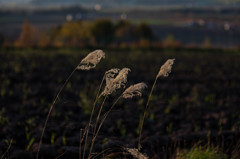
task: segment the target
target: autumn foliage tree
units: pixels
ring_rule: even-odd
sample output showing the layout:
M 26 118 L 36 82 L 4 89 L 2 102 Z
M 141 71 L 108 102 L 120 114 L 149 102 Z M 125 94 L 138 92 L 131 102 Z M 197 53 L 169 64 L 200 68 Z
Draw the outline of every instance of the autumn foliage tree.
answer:
M 23 24 L 22 31 L 19 38 L 16 42 L 16 46 L 21 47 L 31 47 L 36 45 L 37 44 L 37 40 L 36 33 L 37 33 L 35 28 L 34 27 L 30 25 L 30 23 L 26 20 Z
M 51 30 L 50 37 L 51 45 L 56 47 L 69 46 L 73 47 L 72 46 L 76 47 L 77 46 L 79 47 L 88 45 L 93 39 L 93 38 L 91 34 L 91 28 L 92 24 L 90 22 L 86 21 L 82 21 L 80 22 L 73 22 L 65 23 L 61 26 L 59 26 Z
M 172 35 L 168 35 L 162 42 L 163 47 L 167 47 L 172 48 L 179 47 L 181 45 L 179 41 L 175 40 L 175 37 Z

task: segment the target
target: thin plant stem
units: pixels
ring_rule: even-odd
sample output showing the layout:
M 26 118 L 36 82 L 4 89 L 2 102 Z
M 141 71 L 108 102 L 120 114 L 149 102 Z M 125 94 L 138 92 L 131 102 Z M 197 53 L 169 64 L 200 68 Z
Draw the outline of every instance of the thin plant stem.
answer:
M 88 159 L 90 159 L 93 146 L 95 142 L 96 138 L 97 137 L 100 130 L 102 126 L 102 125 L 106 118 L 112 110 L 116 104 L 122 96 L 123 95 L 119 96 L 112 106 L 111 107 L 105 114 L 99 125 L 99 126 L 95 134 L 94 135 L 92 140 L 90 149 Z M 96 126 L 97 128 L 97 125 Z
M 140 122 L 139 132 L 138 147 L 139 152 L 141 148 L 141 142 L 140 144 L 141 140 L 142 130 L 144 121 L 148 107 L 150 100 L 150 99 L 152 95 L 153 90 L 155 86 L 156 82 L 158 78 L 159 77 L 156 77 L 153 85 L 151 89 L 151 91 L 148 98 L 145 108 L 142 120 Z
M 94 159 L 99 156 L 110 150 L 113 150 L 110 148 L 108 148 L 104 150 L 99 153 L 92 158 Z
M 95 126 L 93 136 L 94 136 L 96 129 L 99 118 L 100 115 L 104 104 L 107 97 L 108 96 L 105 96 L 100 108 L 99 113 L 98 111 L 98 116 L 97 117 Z M 86 148 L 87 146 L 87 142 L 85 142 L 84 150 L 84 154 L 83 159 L 84 159 L 85 155 Z M 90 154 L 90 153 L 89 152 L 89 154 Z
M 106 152 L 110 151 L 111 149 L 111 151 L 116 150 L 120 150 L 120 148 L 108 148 L 104 150 L 93 157 L 92 159 L 94 159 L 103 154 Z M 107 156 L 113 154 L 112 152 L 111 154 L 105 155 Z M 118 152 L 116 153 L 122 153 L 120 152 L 122 151 Z M 114 153 L 115 155 L 115 152 Z M 112 156 L 111 155 L 111 157 L 112 157 Z
M 84 144 L 83 159 L 84 159 L 85 155 L 85 153 L 87 145 L 88 136 L 89 132 L 89 128 L 92 121 L 93 116 L 95 109 L 97 101 L 98 100 L 101 88 L 102 88 L 103 82 L 105 78 L 106 72 L 103 77 L 97 93 L 96 97 L 92 110 L 90 117 L 89 122 L 87 125 L 86 130 L 85 128 L 86 133 L 85 144 Z
M 102 111 L 104 103 L 105 103 L 107 96 L 105 96 L 99 111 L 98 114 L 96 121 L 94 130 L 93 135 L 94 136 L 96 132 L 97 125 Z
M 83 141 L 86 134 L 86 129 L 85 127 L 83 135 L 81 135 L 82 131 L 82 129 L 80 129 L 80 140 L 79 151 L 81 151 L 81 144 Z M 80 154 L 79 158 L 81 159 L 81 152 L 79 152 L 79 156 Z M 86 127 L 87 127 L 87 126 L 86 125 Z
M 54 159 L 58 159 L 64 155 L 67 151 L 68 150 L 65 151 L 61 154 Z
M 59 97 L 60 94 L 70 79 L 77 69 L 77 66 L 73 71 L 68 77 L 65 82 L 62 86 L 61 88 L 54 99 L 52 104 L 51 105 L 46 119 L 44 125 L 40 139 L 40 141 L 38 147 L 36 159 L 38 159 L 39 155 L 40 149 L 42 142 L 43 137 L 47 124 L 48 121 L 51 113 L 56 102 Z
M 85 135 L 82 133 L 83 129 L 80 129 L 80 139 L 79 152 L 79 159 L 81 159 L 81 150 L 82 146 L 81 148 L 82 135 Z
M 3 159 L 5 155 L 9 150 L 11 147 L 13 140 L 12 138 L 10 141 L 7 149 L 2 156 L 1 159 Z

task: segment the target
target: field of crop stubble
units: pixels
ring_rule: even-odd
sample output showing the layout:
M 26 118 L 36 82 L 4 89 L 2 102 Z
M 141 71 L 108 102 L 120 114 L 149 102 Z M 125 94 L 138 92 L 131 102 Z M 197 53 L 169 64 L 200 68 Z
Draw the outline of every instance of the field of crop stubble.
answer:
M 106 57 L 95 68 L 88 71 L 76 71 L 60 95 L 59 99 L 54 107 L 46 128 L 40 153 L 40 158 L 79 158 L 79 145 L 81 133 L 88 123 L 91 112 L 98 89 L 105 72 L 112 68 L 130 68 L 126 87 L 139 82 L 145 82 L 149 87 L 143 91 L 143 96 L 130 99 L 120 99 L 113 110 L 106 119 L 98 135 L 92 152 L 98 154 L 97 159 L 106 156 L 110 158 L 132 157 L 122 153 L 124 147 L 137 148 L 139 132 L 138 128 L 140 119 L 142 117 L 150 90 L 159 69 L 167 59 L 176 58 L 171 73 L 168 78 L 159 78 L 153 91 L 143 128 L 141 143 L 142 147 L 141 151 L 151 158 L 175 158 L 184 149 L 189 149 L 195 146 L 214 146 L 230 157 L 238 155 L 240 147 L 240 97 L 240 76 L 239 72 L 240 52 L 232 50 L 169 49 L 157 50 L 138 49 L 130 50 L 111 50 L 105 49 Z M 71 49 L 0 49 L 0 155 L 4 158 L 35 158 L 43 126 L 52 101 L 62 85 L 73 70 L 86 55 L 93 50 Z M 103 108 L 103 112 L 107 111 L 123 90 L 122 89 L 107 97 Z M 100 108 L 103 98 L 99 98 L 96 109 Z M 97 114 L 93 114 L 95 119 Z

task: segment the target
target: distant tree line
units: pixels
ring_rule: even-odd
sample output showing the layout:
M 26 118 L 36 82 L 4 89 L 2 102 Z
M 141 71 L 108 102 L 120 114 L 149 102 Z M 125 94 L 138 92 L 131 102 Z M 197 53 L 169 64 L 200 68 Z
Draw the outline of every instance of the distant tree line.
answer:
M 183 45 L 180 42 L 176 40 L 173 35 L 166 36 L 164 40 L 160 41 L 157 39 L 149 25 L 145 23 L 141 23 L 136 25 L 131 24 L 129 21 L 123 20 L 118 21 L 114 22 L 108 19 L 99 19 L 94 21 L 78 21 L 68 22 L 47 31 L 43 31 L 38 29 L 33 26 L 27 21 L 23 22 L 22 30 L 19 37 L 15 41 L 11 42 L 7 41 L 0 33 L 0 46 L 14 47 L 102 47 L 129 47 L 179 47 Z M 206 39 L 208 40 L 203 43 L 204 47 L 210 47 L 211 43 L 210 39 Z
M 46 47 L 50 46 L 55 47 L 72 47 L 95 46 L 110 46 L 136 45 L 141 44 L 146 45 L 149 43 L 156 41 L 156 39 L 149 25 L 142 23 L 138 25 L 132 25 L 127 21 L 121 20 L 115 23 L 108 19 L 100 19 L 93 22 L 89 21 L 69 22 L 62 25 L 54 28 L 47 32 L 40 31 L 34 27 L 27 21 L 24 22 L 20 36 L 14 43 L 15 46 L 20 47 Z

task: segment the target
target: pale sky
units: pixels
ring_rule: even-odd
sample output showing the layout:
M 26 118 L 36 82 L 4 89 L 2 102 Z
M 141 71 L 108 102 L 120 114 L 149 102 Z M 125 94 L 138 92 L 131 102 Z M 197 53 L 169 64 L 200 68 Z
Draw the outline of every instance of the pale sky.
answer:
M 165 5 L 174 5 L 191 6 L 189 5 L 198 6 L 207 6 L 211 5 L 212 6 L 216 5 L 229 6 L 240 6 L 240 0 L 0 0 L 0 8 L 8 7 L 12 8 L 17 7 L 35 7 L 42 6 L 40 7 L 53 6 L 58 6 L 73 5 L 77 5 L 90 6 L 95 4 L 99 4 L 103 6 L 120 6 L 118 5 L 125 6 L 144 6 L 148 5 L 149 6 L 154 5 L 152 6 L 160 5 L 158 6 Z

